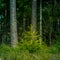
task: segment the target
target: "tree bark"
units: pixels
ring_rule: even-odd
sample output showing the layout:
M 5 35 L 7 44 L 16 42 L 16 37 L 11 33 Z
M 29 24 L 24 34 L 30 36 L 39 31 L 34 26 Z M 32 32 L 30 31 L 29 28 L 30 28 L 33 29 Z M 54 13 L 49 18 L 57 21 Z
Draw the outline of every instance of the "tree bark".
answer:
M 33 0 L 32 3 L 32 31 L 35 32 L 36 32 L 36 24 L 37 20 L 36 22 L 37 18 L 37 0 Z
M 11 46 L 14 47 L 16 46 L 18 42 L 17 33 L 17 26 L 16 13 L 16 0 L 10 0 L 10 25 L 11 37 Z
M 40 0 L 40 44 L 42 40 L 42 0 Z

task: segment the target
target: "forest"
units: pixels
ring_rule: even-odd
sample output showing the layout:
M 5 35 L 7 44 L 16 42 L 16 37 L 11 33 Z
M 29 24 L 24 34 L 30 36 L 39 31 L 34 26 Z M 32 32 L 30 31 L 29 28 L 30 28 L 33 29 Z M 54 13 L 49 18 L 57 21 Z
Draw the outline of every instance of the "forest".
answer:
M 60 60 L 60 0 L 0 0 L 0 60 Z

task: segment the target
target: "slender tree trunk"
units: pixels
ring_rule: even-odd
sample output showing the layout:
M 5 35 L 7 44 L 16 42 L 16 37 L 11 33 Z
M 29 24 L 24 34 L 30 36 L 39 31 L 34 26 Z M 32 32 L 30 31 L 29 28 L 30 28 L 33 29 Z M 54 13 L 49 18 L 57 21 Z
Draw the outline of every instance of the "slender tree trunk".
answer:
M 57 21 L 58 27 L 57 25 L 58 29 L 57 27 L 58 30 L 58 34 L 59 32 L 59 19 L 57 19 Z
M 40 44 L 42 40 L 42 0 L 40 0 Z
M 23 22 L 23 31 L 25 31 L 25 22 L 26 20 L 25 15 L 24 13 Z
M 54 13 L 54 1 L 51 1 L 51 7 L 49 7 L 53 9 L 51 11 L 50 22 L 50 29 L 49 38 L 50 42 L 49 43 L 51 47 L 52 44 L 52 38 L 53 26 L 54 15 L 53 11 Z
M 22 26 L 23 33 L 25 31 L 25 27 L 26 21 L 25 11 L 24 7 L 25 9 L 25 4 L 23 4 L 23 8 L 22 12 L 23 16 L 23 28 Z
M 56 27 L 58 28 L 56 28 L 59 34 L 59 18 L 57 16 L 57 26 Z M 56 0 L 54 0 L 54 7 L 58 4 Z M 60 8 L 59 7 L 59 9 L 60 9 Z M 59 10 L 58 11 L 59 13 Z
M 4 22 L 1 22 L 1 26 L 2 36 L 2 44 L 4 44 L 4 36 L 3 38 L 4 32 Z
M 4 43 L 6 43 L 7 39 L 7 16 L 8 18 L 7 14 L 8 8 L 7 9 L 8 5 L 8 1 L 6 0 L 5 1 L 5 14 L 4 18 L 5 16 L 4 23 Z
M 25 32 L 25 18 L 23 18 L 23 28 Z
M 17 26 L 16 13 L 16 0 L 10 0 L 10 25 L 11 37 L 11 46 L 14 47 L 16 46 L 18 42 L 17 33 Z
M 50 19 L 50 29 L 49 38 L 50 42 L 49 40 L 50 47 L 52 44 L 52 36 L 53 24 L 53 20 L 51 16 Z
M 33 0 L 32 3 L 32 31 L 35 32 L 36 32 L 36 24 L 37 20 L 36 22 L 37 18 L 37 0 Z
M 1 20 L 0 22 L 0 45 L 2 42 L 2 35 L 1 24 Z

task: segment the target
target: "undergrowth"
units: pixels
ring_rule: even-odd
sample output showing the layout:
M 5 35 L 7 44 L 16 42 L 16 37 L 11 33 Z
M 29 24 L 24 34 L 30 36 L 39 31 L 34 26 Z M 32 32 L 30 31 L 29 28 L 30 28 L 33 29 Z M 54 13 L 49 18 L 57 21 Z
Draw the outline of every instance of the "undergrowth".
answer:
M 39 35 L 36 35 L 38 34 L 34 32 L 30 29 L 31 30 L 26 32 L 26 31 L 21 35 L 23 36 L 19 39 L 19 43 L 17 47 L 13 48 L 9 46 L 4 44 L 2 45 L 0 45 L 0 56 L 1 60 L 54 60 L 50 58 L 55 54 L 59 52 L 60 48 L 60 44 L 57 40 L 56 44 L 50 47 L 46 47 L 48 46 L 41 40 L 43 39 L 39 39 Z M 59 37 L 58 39 L 60 39 Z

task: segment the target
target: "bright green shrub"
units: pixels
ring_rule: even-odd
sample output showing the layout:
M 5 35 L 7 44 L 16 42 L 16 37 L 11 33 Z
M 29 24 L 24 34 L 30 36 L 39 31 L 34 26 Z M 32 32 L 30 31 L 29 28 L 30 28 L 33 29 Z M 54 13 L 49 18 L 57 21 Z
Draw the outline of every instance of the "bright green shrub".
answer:
M 39 50 L 40 50 L 41 44 L 41 39 L 39 39 L 39 35 L 36 34 L 38 33 L 33 32 L 31 27 L 30 31 L 26 31 L 22 34 L 22 38 L 20 38 L 20 43 L 19 44 L 21 49 L 25 49 L 30 51 L 28 52 L 32 52 L 30 53 L 35 52 Z

